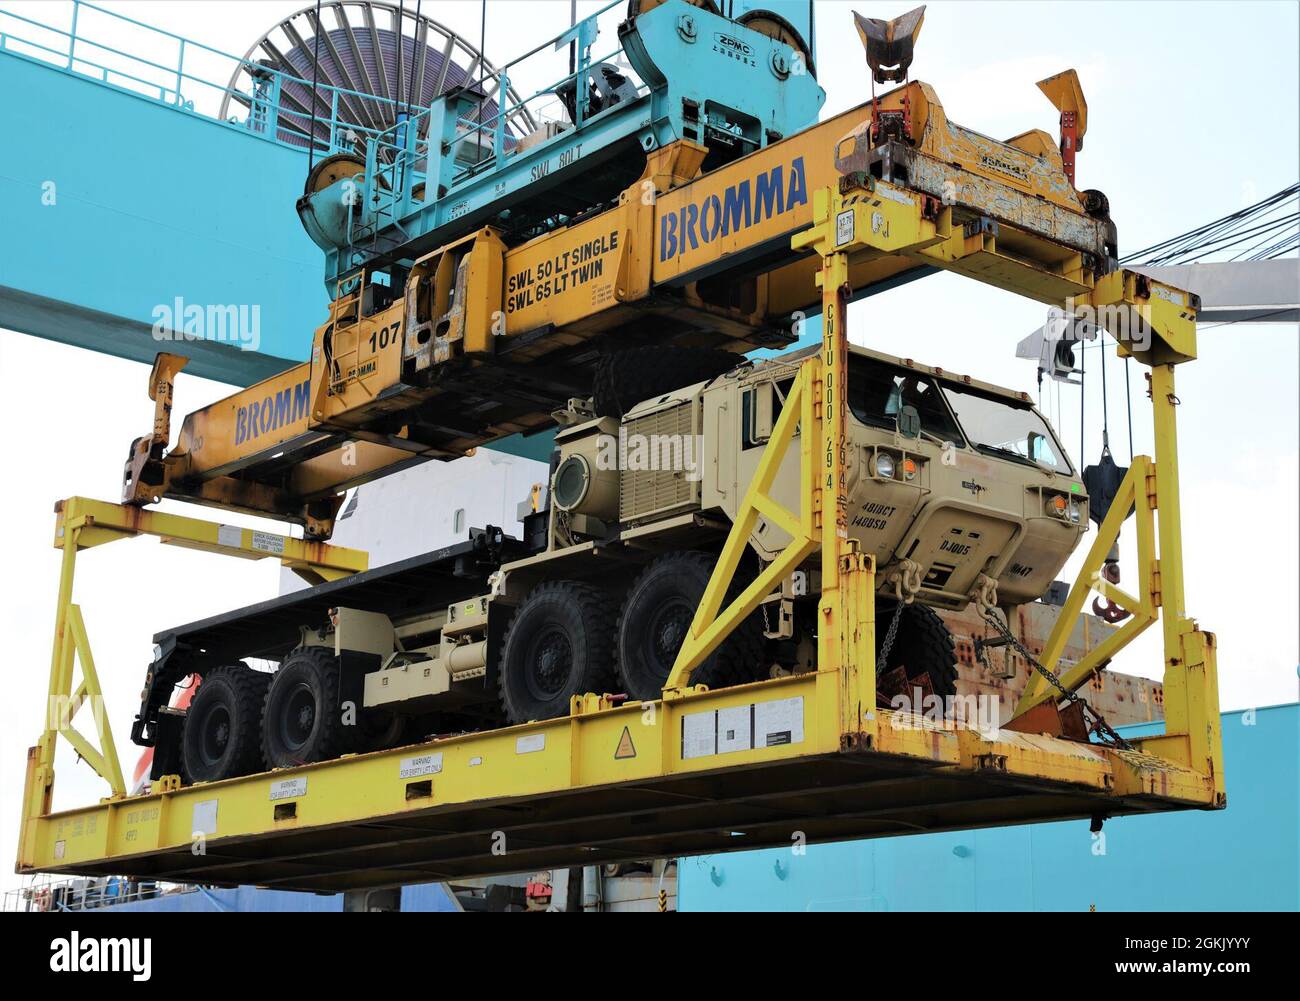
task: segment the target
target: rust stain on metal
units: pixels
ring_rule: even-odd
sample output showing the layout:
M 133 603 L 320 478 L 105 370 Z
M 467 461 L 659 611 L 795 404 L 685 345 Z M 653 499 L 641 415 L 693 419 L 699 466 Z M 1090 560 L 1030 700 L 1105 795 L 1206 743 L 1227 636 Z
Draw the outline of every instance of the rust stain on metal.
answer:
M 998 705 L 1000 723 L 1008 719 L 1033 669 L 1007 647 L 985 649 L 987 664 L 976 658 L 974 641 L 992 639 L 990 628 L 972 606 L 963 611 L 937 610 L 953 635 L 957 659 L 957 696 L 986 696 Z M 1163 686 L 1159 682 L 1105 669 L 1079 692 L 1113 726 L 1163 720 Z M 1031 652 L 1039 655 L 1053 626 L 1058 609 L 1041 603 L 1021 605 L 1015 618 L 1017 635 Z M 1069 636 L 1060 662 L 1067 666 L 1076 662 L 1113 632 L 1114 628 L 1095 616 L 1083 615 Z

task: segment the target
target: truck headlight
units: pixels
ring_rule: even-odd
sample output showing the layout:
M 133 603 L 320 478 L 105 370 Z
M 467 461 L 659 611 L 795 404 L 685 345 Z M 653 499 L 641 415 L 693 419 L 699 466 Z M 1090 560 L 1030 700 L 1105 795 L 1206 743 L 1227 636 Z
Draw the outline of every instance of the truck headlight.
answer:
M 875 473 L 878 477 L 891 479 L 894 477 L 895 467 L 894 461 L 892 457 L 885 453 L 877 453 L 874 461 Z
M 1079 524 L 1081 517 L 1081 507 L 1077 502 L 1071 501 L 1069 505 L 1069 519 L 1072 524 Z
M 552 495 L 558 508 L 562 511 L 570 511 L 578 507 L 586 499 L 591 483 L 590 469 L 584 456 L 574 454 L 565 458 L 556 469 L 553 482 Z

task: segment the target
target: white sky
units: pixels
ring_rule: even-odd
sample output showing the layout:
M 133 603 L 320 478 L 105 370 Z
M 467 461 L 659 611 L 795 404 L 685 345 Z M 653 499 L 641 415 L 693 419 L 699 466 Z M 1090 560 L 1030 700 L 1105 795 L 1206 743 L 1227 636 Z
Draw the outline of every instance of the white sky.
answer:
M 1079 185 L 1107 192 L 1125 253 L 1254 202 L 1300 177 L 1297 149 L 1297 6 L 1292 3 L 1020 3 L 930 3 L 912 74 L 933 84 L 951 119 L 990 135 L 1007 137 L 1035 126 L 1056 134 L 1056 114 L 1033 83 L 1070 65 L 1078 68 L 1089 104 L 1089 130 L 1078 164 Z M 1297 415 L 1300 363 L 1295 325 L 1230 325 L 1201 330 L 1201 359 L 1178 370 L 1188 611 L 1219 636 L 1222 708 L 1270 705 L 1296 698 L 1300 455 Z M 146 367 L 0 330 L 0 424 L 12 436 L 0 511 L 9 570 L 0 610 L 11 696 L 0 702 L 0 860 L 14 859 L 26 749 L 38 735 L 47 676 L 59 557 L 51 547 L 54 500 L 76 494 L 115 499 L 129 443 L 151 425 Z M 127 739 L 155 631 L 262 599 L 277 590 L 276 565 L 227 560 L 137 540 L 81 554 L 77 587 L 125 770 L 130 773 L 138 751 Z M 942 274 L 856 305 L 849 320 L 852 340 L 1033 392 L 1033 364 L 1013 358 L 1015 343 L 1044 320 L 1041 306 Z M 106 3 L 106 7 L 239 55 L 271 24 L 304 5 L 297 2 L 136 2 Z M 825 114 L 851 107 L 869 96 L 865 66 L 847 3 L 818 3 L 818 78 L 828 93 Z M 514 0 L 492 0 L 487 15 L 487 52 L 499 62 L 527 50 L 568 24 L 568 0 Z M 98 778 L 64 749 L 59 756 L 56 807 L 83 804 L 103 794 Z M 479 37 L 479 3 L 425 0 L 425 12 L 474 40 Z M 1095 352 L 1090 352 L 1084 464 L 1095 461 L 1100 447 L 1101 394 Z M 1079 458 L 1079 390 L 1065 387 L 1060 408 L 1043 401 L 1072 455 Z M 1128 463 L 1121 365 L 1110 353 L 1112 445 L 1118 462 Z M 1160 656 L 1154 628 L 1113 665 L 1119 670 L 1159 678 Z M 178 416 L 227 394 L 227 387 L 182 375 L 176 392 Z M 1136 448 L 1151 449 L 1141 367 L 1133 367 Z M 873 16 L 896 16 L 912 4 L 860 2 L 857 8 Z M 601 37 L 597 52 L 613 47 L 613 37 Z

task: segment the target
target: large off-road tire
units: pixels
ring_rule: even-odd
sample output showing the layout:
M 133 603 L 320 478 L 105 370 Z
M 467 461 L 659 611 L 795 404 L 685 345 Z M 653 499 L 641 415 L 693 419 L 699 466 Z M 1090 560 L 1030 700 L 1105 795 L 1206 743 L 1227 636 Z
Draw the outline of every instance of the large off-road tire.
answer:
M 665 554 L 650 563 L 634 582 L 625 599 L 618 623 L 617 668 L 621 688 L 631 698 L 643 701 L 658 699 L 706 589 L 717 557 L 704 552 L 684 551 Z M 762 624 L 756 613 L 741 623 L 713 653 L 691 673 L 690 683 L 718 688 L 764 678 Z
M 607 353 L 598 360 L 593 379 L 593 405 L 598 416 L 622 417 L 632 407 L 646 400 L 689 385 L 714 378 L 730 370 L 744 360 L 740 355 L 717 349 L 668 346 L 631 348 Z
M 262 747 L 267 767 L 276 768 L 332 759 L 353 750 L 359 736 L 357 726 L 345 726 L 340 696 L 341 668 L 339 660 L 330 649 L 319 647 L 300 647 L 287 656 L 274 676 L 266 695 L 262 721 Z
M 885 674 L 902 665 L 910 681 L 928 673 L 934 694 L 946 700 L 956 694 L 957 660 L 953 637 L 940 616 L 930 607 L 915 602 L 904 607 L 896 639 L 885 667 Z M 876 621 L 877 655 L 883 642 L 896 605 L 891 599 L 877 602 Z
M 553 718 L 568 714 L 572 695 L 611 692 L 614 679 L 611 662 L 615 623 L 614 601 L 608 592 L 585 582 L 557 581 L 538 584 L 522 603 L 510 623 L 503 638 L 498 673 L 501 702 L 509 724 Z
M 262 707 L 271 675 L 253 670 L 242 663 L 216 668 L 203 677 L 187 711 L 182 731 L 181 751 L 184 773 L 190 782 L 213 781 L 254 773 L 264 768 L 260 741 Z

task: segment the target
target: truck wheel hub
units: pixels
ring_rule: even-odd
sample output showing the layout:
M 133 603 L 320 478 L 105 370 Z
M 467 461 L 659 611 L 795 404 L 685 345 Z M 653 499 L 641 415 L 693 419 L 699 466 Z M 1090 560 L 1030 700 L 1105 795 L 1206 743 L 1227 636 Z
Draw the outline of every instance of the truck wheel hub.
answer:
M 307 741 L 313 729 L 316 711 L 315 698 L 306 686 L 301 686 L 290 695 L 286 709 L 284 733 L 286 743 L 293 747 L 298 747 Z
M 572 646 L 566 633 L 558 628 L 550 628 L 538 637 L 532 660 L 535 666 L 530 686 L 535 689 L 535 693 L 544 697 L 553 696 L 566 685 L 572 671 L 573 657 Z
M 692 608 L 683 602 L 672 602 L 665 606 L 655 617 L 651 633 L 655 657 L 661 665 L 671 665 L 675 660 L 689 629 L 693 616 Z
M 223 707 L 215 707 L 209 714 L 204 731 L 203 752 L 206 759 L 211 763 L 220 759 L 229 743 L 230 733 L 230 717 Z

